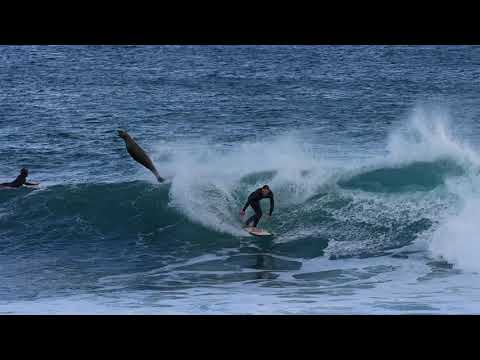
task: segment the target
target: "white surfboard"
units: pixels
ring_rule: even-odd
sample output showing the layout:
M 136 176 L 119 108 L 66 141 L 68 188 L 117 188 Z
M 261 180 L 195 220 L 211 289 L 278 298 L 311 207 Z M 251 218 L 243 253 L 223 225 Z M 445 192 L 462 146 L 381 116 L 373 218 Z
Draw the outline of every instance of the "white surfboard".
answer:
M 253 235 L 258 236 L 273 236 L 273 234 L 263 229 L 257 228 L 254 231 L 253 227 L 245 227 L 244 230 Z

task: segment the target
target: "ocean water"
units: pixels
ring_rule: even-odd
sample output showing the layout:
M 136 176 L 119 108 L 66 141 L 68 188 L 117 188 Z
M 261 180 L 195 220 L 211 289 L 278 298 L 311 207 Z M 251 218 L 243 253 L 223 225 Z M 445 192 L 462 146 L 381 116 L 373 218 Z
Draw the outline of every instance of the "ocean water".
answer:
M 0 46 L 0 182 L 13 180 L 22 166 L 30 168 L 29 180 L 41 182 L 41 189 L 0 190 L 0 314 L 480 314 L 480 46 Z M 263 219 L 259 225 L 276 233 L 274 238 L 255 238 L 242 231 L 238 214 L 249 193 L 267 182 L 274 192 L 276 206 L 270 223 Z M 167 183 L 157 184 L 152 174 L 131 159 L 116 132 L 123 127 L 150 155 Z

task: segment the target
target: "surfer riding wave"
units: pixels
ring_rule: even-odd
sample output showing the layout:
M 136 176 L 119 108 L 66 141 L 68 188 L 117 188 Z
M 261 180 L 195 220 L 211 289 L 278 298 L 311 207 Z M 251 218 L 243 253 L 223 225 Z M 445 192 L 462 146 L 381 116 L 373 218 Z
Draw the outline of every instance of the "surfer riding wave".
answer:
M 268 185 L 264 185 L 263 187 L 259 188 L 250 194 L 248 198 L 246 203 L 240 213 L 240 216 L 243 217 L 248 206 L 251 206 L 255 213 L 255 214 L 249 217 L 245 223 L 245 227 L 248 227 L 253 221 L 253 227 L 255 230 L 262 216 L 262 211 L 259 203 L 261 199 L 268 198 L 270 199 L 270 204 L 269 217 L 271 216 L 274 209 L 274 196 Z

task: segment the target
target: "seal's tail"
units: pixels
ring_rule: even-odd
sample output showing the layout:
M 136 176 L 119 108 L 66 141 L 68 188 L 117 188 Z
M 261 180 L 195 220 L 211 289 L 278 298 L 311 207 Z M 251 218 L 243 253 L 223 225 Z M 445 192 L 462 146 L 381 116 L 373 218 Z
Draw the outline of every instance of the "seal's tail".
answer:
M 165 179 L 159 175 L 158 170 L 157 172 L 155 168 L 154 174 L 157 179 L 159 183 L 161 183 L 165 181 Z

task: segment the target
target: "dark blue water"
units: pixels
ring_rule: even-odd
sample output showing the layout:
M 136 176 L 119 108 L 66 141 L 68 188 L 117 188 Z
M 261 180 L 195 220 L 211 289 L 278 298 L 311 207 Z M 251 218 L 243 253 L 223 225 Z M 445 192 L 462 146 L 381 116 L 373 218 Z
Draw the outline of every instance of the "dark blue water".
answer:
M 30 168 L 29 180 L 41 182 L 40 189 L 0 190 L 0 313 L 468 313 L 480 310 L 479 265 L 480 247 L 476 245 L 477 223 L 474 215 L 480 208 L 478 146 L 480 142 L 480 48 L 476 46 L 0 46 L 0 182 L 13 180 L 23 166 Z M 276 208 L 270 223 L 263 219 L 259 225 L 275 233 L 275 238 L 260 239 L 244 233 L 238 213 L 249 193 L 266 182 L 275 193 Z M 167 183 L 156 184 L 153 175 L 130 158 L 115 130 L 123 127 L 148 152 Z

